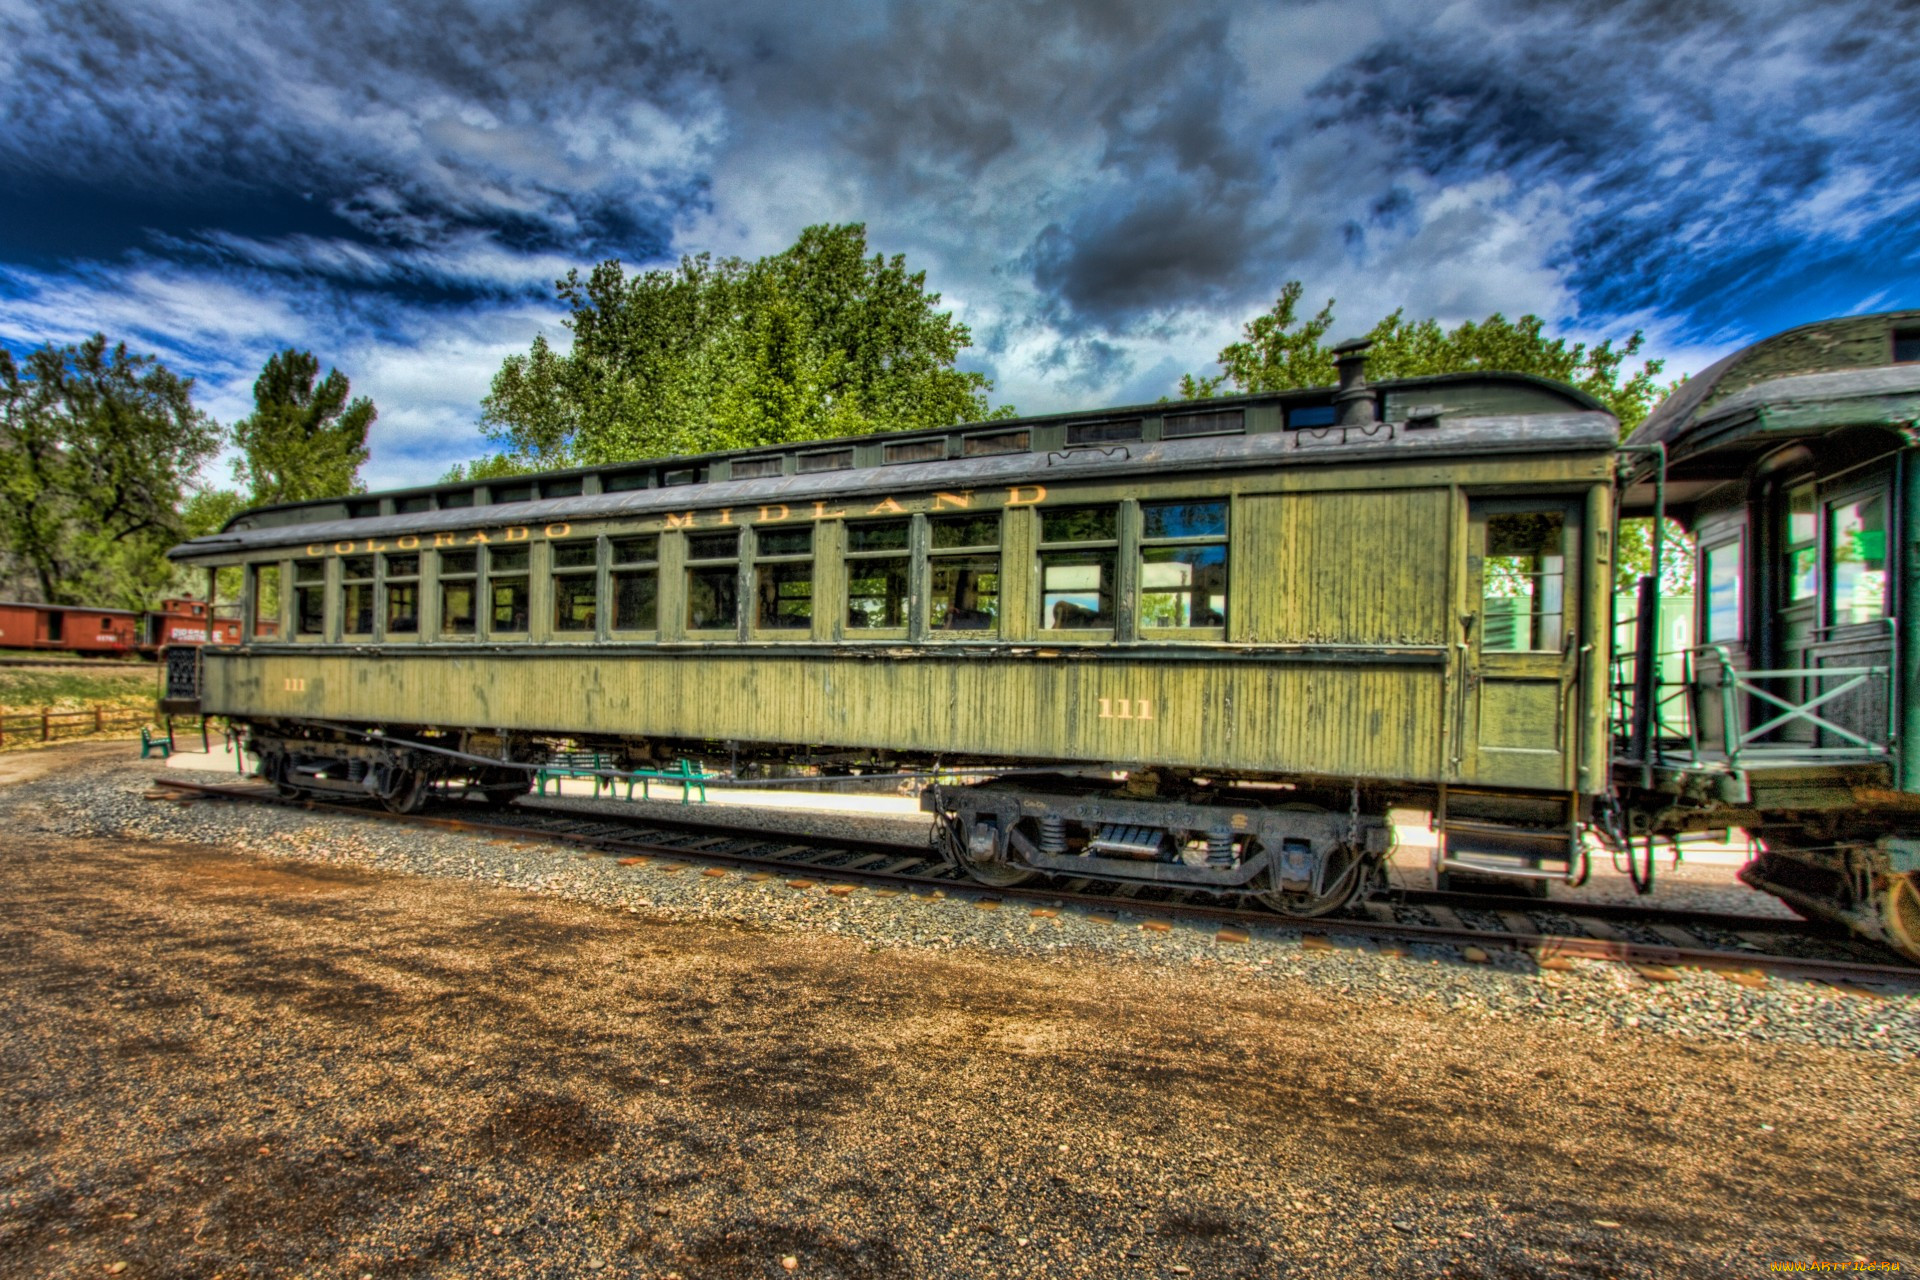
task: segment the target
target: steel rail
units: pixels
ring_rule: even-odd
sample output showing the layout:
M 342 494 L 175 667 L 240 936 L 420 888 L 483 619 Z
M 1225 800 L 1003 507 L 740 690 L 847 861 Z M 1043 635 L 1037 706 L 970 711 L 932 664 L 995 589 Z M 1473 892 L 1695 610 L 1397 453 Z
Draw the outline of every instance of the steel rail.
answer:
M 693 847 L 530 825 L 418 814 L 399 814 L 365 805 L 332 803 L 303 797 L 285 797 L 259 786 L 224 786 L 160 777 L 155 785 L 199 796 L 395 822 L 456 832 L 506 836 L 528 842 L 543 841 L 648 857 L 721 863 L 771 872 L 790 879 L 836 879 L 961 893 L 970 898 L 1078 906 L 1105 913 L 1211 921 L 1225 924 L 1294 930 L 1324 938 L 1331 935 L 1513 950 L 1541 960 L 1571 958 L 1612 961 L 1640 967 L 1695 967 L 1712 970 L 1763 970 L 1837 982 L 1920 984 L 1919 967 L 1532 932 L 1528 933 L 1338 917 L 1300 917 L 1272 911 L 1183 903 L 1148 903 L 1057 888 L 994 887 L 978 884 L 956 871 L 943 876 L 809 863 L 745 851 Z M 824 853 L 859 851 L 933 862 L 938 856 L 896 844 L 838 839 L 819 847 Z M 802 848 L 804 838 L 776 831 L 735 828 L 728 836 Z M 1737 916 L 1750 931 L 1792 922 Z M 1582 907 L 1561 903 L 1567 915 L 1579 917 Z M 1524 910 L 1518 903 L 1503 909 Z

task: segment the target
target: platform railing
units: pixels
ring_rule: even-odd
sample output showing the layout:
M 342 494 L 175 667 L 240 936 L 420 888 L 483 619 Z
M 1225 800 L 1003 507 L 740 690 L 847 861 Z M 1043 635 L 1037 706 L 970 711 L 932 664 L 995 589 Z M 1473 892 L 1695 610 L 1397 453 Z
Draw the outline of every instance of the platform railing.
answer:
M 1891 689 L 1892 665 L 1888 663 L 1741 670 L 1726 645 L 1709 643 L 1658 655 L 1652 686 L 1653 711 L 1648 745 L 1651 764 L 1679 758 L 1696 765 L 1720 760 L 1736 770 L 1743 762 L 1796 758 L 1838 760 L 1885 760 L 1893 754 L 1897 740 L 1897 705 Z M 1628 741 L 1638 656 L 1629 651 L 1613 658 L 1610 717 L 1616 749 Z M 1886 710 L 1885 724 L 1874 729 L 1836 723 L 1829 708 L 1844 696 L 1877 686 Z M 1815 741 L 1779 739 L 1779 731 L 1795 725 L 1811 728 Z M 1681 679 L 1666 679 L 1665 659 L 1682 659 Z M 1785 682 L 1797 682 L 1803 694 L 1798 700 L 1779 691 Z M 1719 734 L 1706 722 L 1708 706 L 1717 706 Z M 1820 745 L 1822 733 L 1839 742 Z M 1895 620 L 1887 619 L 1889 632 L 1897 630 Z
M 1757 669 L 1739 669 L 1725 645 L 1697 645 L 1694 651 L 1715 665 L 1726 758 L 1730 767 L 1739 768 L 1743 757 L 1887 758 L 1891 753 L 1895 739 L 1895 701 L 1891 695 L 1891 664 Z M 1884 732 L 1876 736 L 1835 722 L 1819 712 L 1844 695 L 1870 687 L 1879 681 L 1886 712 Z M 1807 725 L 1815 731 L 1816 742 L 1766 740 L 1788 725 Z M 1764 686 L 1769 682 L 1799 681 L 1806 694 L 1799 702 Z M 1816 745 L 1822 733 L 1841 739 L 1844 745 Z M 1750 724 L 1745 713 L 1749 706 L 1766 718 Z M 1700 748 L 1696 732 L 1694 746 L 1697 759 Z

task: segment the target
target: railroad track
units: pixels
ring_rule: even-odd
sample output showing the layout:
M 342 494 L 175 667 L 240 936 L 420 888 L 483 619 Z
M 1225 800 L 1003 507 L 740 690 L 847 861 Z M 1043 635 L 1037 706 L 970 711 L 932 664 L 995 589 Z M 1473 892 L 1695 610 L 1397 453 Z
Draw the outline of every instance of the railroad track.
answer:
M 1216 922 L 1227 927 L 1298 929 L 1317 946 L 1335 939 L 1508 950 L 1528 954 L 1544 968 L 1557 968 L 1573 958 L 1627 963 L 1649 979 L 1669 978 L 1680 968 L 1703 968 L 1739 977 L 1775 973 L 1847 985 L 1920 985 L 1920 969 L 1857 940 L 1799 920 L 1614 904 L 1587 904 L 1400 890 L 1367 900 L 1342 915 L 1307 918 L 1198 900 L 1190 891 L 1082 878 L 1000 889 L 979 885 L 931 851 L 894 843 L 836 838 L 824 841 L 746 826 L 645 817 L 625 819 L 528 800 L 504 810 L 483 809 L 477 802 L 443 800 L 422 813 L 397 815 L 372 806 L 283 797 L 259 783 L 219 785 L 163 778 L 156 785 L 182 795 L 324 812 L 461 832 L 567 844 L 627 859 L 728 866 L 784 878 L 800 887 L 865 885 L 1058 908 L 1070 905 L 1115 922 L 1123 915 Z

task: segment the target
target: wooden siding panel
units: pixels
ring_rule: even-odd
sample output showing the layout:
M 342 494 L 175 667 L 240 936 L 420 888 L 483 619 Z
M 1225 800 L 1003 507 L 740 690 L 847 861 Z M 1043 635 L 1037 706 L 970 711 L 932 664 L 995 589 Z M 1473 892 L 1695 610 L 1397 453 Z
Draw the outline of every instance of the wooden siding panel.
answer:
M 1188 767 L 1416 780 L 1439 777 L 1441 668 L 1434 665 L 1350 665 L 1303 661 L 1120 660 L 852 655 L 775 657 L 708 653 L 586 656 L 532 652 L 425 657 L 298 654 L 208 655 L 205 703 L 214 714 L 648 737 L 685 737 Z
M 1273 495 L 1242 499 L 1239 510 L 1242 564 L 1252 570 L 1240 577 L 1252 642 L 1359 645 L 1446 644 L 1449 491 L 1442 489 Z

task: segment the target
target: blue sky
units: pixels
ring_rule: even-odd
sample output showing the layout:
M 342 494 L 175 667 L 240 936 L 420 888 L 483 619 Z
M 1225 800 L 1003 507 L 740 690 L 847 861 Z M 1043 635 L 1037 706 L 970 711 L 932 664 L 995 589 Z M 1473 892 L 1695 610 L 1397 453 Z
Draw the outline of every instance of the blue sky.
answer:
M 1335 3 L 1131 3 L 1127 0 L 624 4 L 570 0 L 312 0 L 299 4 L 210 0 L 0 0 L 0 341 L 17 349 L 103 330 L 198 377 L 200 403 L 224 422 L 245 414 L 259 363 L 280 345 L 310 347 L 380 406 L 367 479 L 376 486 L 425 481 L 482 449 L 474 420 L 492 370 L 540 331 L 564 342 L 551 280 L 607 256 L 647 265 L 689 252 L 772 253 L 812 222 L 865 221 L 873 248 L 906 255 L 976 336 L 963 362 L 996 378 L 996 398 L 1030 412 L 1157 398 L 1210 357 L 1292 277 L 1339 302 L 1337 332 L 1358 331 L 1395 306 L 1448 320 L 1531 311 L 1588 340 L 1644 330 L 1674 371 L 1690 370 L 1752 337 L 1830 314 L 1920 305 L 1920 8 L 1879 3 L 1340 0 Z

